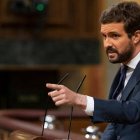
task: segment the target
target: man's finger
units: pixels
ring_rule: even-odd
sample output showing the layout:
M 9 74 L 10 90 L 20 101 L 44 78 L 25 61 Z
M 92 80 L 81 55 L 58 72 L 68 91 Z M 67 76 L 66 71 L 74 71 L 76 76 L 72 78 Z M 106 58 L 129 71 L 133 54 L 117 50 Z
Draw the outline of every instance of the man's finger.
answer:
M 56 90 L 60 90 L 62 87 L 62 86 L 57 84 L 53 84 L 47 83 L 46 86 L 48 88 Z

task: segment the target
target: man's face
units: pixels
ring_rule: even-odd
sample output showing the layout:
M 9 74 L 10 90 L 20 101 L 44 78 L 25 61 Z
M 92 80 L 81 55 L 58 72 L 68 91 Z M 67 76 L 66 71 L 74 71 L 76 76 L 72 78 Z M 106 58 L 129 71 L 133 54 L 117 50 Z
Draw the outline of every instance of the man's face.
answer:
M 134 46 L 133 48 L 132 42 L 130 38 L 128 38 L 128 36 L 124 29 L 124 24 L 122 23 L 111 23 L 107 24 L 102 24 L 101 27 L 101 33 L 103 37 L 103 42 L 106 53 L 108 58 L 111 63 L 126 63 L 130 60 L 132 56 L 134 51 Z

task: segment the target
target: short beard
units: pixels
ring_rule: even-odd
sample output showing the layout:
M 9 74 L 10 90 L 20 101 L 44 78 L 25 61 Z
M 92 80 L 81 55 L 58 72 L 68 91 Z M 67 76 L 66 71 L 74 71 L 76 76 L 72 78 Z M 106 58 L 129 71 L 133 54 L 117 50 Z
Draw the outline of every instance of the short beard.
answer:
M 131 59 L 133 52 L 133 48 L 131 44 L 129 44 L 127 51 L 124 52 L 120 54 L 117 50 L 114 49 L 114 52 L 117 53 L 118 56 L 117 59 L 113 60 L 109 60 L 110 62 L 114 64 L 119 63 L 123 63 L 127 62 Z M 112 49 L 112 51 L 113 51 L 113 50 Z

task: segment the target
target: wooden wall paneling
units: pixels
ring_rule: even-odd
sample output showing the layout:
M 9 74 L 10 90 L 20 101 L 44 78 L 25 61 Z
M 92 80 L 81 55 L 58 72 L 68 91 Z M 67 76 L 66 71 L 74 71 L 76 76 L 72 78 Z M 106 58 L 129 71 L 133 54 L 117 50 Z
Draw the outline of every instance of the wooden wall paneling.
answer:
M 101 13 L 102 7 L 102 2 L 101 2 L 102 0 L 97 1 L 91 0 L 87 0 L 86 5 L 87 3 L 86 7 L 86 11 L 87 11 L 85 22 L 86 20 L 86 28 L 87 26 L 86 31 L 88 35 L 89 33 L 89 36 L 94 36 L 92 37 L 98 38 L 98 36 L 97 36 L 99 32 L 99 25 L 100 27 L 99 22 L 99 18 Z
M 100 7 L 100 1 L 86 0 L 58 0 L 49 0 L 47 12 L 47 14 L 42 16 L 37 15 L 35 16 L 29 16 L 17 15 L 13 13 L 9 10 L 10 6 L 8 5 L 9 1 L 10 0 L 2 0 L 4 1 L 0 1 L 0 8 L 1 6 L 0 15 L 0 21 L 1 27 L 0 36 L 12 37 L 16 37 L 18 36 L 21 38 L 26 36 L 26 38 L 34 37 L 51 38 L 97 38 L 98 32 L 98 16 L 100 13 L 101 8 Z
M 86 11 L 85 13 L 86 7 L 85 8 L 86 4 L 85 0 L 77 0 L 76 2 L 75 0 L 74 7 L 74 14 L 75 12 L 74 16 L 75 18 L 74 22 L 75 28 L 74 26 L 75 32 L 76 33 L 79 35 L 82 34 L 85 29 L 85 21 Z
M 54 25 L 58 26 L 58 25 L 62 26 L 63 25 L 68 25 L 69 23 L 69 7 L 70 1 L 68 0 L 59 0 L 59 2 L 58 2 L 55 0 L 50 0 L 49 2 L 48 13 L 46 19 L 47 17 L 47 24 Z
M 82 68 L 81 69 L 81 73 L 85 74 L 84 73 L 87 75 L 87 76 L 85 80 L 84 87 L 82 88 L 84 88 L 86 93 L 84 93 L 84 94 L 98 98 L 104 98 L 106 96 L 105 93 L 105 83 L 104 66 L 101 64 L 97 65 L 89 66 L 86 66 Z
M 2 18 L 3 11 L 5 7 L 3 1 L 5 0 L 1 0 L 0 3 L 0 18 L 1 16 Z M 0 19 L 1 22 L 1 18 Z
M 67 22 L 64 22 L 58 25 L 51 22 L 50 27 L 46 32 L 46 35 L 48 32 L 48 35 L 51 34 L 51 36 L 56 35 L 56 33 L 57 33 L 63 37 L 81 38 L 98 38 L 98 35 L 97 37 L 99 31 L 97 27 L 98 27 L 98 14 L 99 16 L 101 9 L 100 11 L 99 3 L 98 1 L 86 0 L 76 0 L 78 1 L 70 0 L 65 1 L 65 5 L 68 4 L 65 9 L 65 11 L 63 7 L 63 12 L 68 14 L 65 14 L 66 18 L 63 19 L 67 19 L 68 23 L 69 24 L 63 24 Z M 49 20 L 48 18 L 48 23 L 50 23 Z M 50 15 L 52 15 L 51 12 Z M 55 21 L 54 19 L 53 21 Z M 56 12 L 55 13 L 56 15 Z
M 30 18 L 22 15 L 23 14 L 19 15 L 15 14 L 12 12 L 11 13 L 10 7 L 10 3 L 8 3 L 12 1 L 9 0 L 4 0 L 0 1 L 1 2 L 0 9 L 1 7 L 0 16 L 0 23 L 1 27 L 0 32 L 0 37 L 5 38 L 22 38 L 26 36 L 26 38 L 28 38 L 33 35 L 32 34 L 29 29 L 31 26 L 29 27 L 25 27 L 27 28 L 26 30 L 24 26 L 32 25 L 32 19 L 34 18 Z
M 57 1 L 58 0 L 53 0 L 51 1 L 50 2 L 50 3 L 48 11 L 47 19 L 46 30 L 45 30 L 43 35 L 44 35 L 51 38 L 53 37 L 54 38 L 66 38 L 72 35 L 70 34 L 73 34 L 73 15 L 72 11 L 73 11 L 71 7 L 73 7 L 73 0 L 60 0 L 59 5 Z M 54 8 L 51 8 L 52 7 Z

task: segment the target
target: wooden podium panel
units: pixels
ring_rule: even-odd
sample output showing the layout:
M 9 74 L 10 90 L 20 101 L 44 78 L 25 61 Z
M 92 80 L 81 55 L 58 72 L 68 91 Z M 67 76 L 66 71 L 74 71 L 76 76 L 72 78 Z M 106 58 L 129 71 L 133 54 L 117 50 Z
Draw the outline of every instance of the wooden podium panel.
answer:
M 58 130 L 56 129 L 52 130 L 48 129 L 44 129 L 43 135 L 42 132 L 42 126 L 39 125 L 35 123 L 27 121 L 25 121 L 25 119 L 27 120 L 27 118 L 30 119 L 36 118 L 40 116 L 44 115 L 44 111 L 30 110 L 6 110 L 4 111 L 0 111 L 0 127 L 9 131 L 13 133 L 10 134 L 10 140 L 29 140 L 27 139 L 34 140 L 45 140 L 43 139 L 50 140 L 63 140 L 67 139 L 68 135 L 68 132 L 65 130 Z M 53 114 L 62 119 L 69 117 L 69 114 L 65 111 L 48 111 L 49 114 Z M 69 140 L 86 140 L 86 138 L 82 135 L 77 133 L 71 132 Z M 74 111 L 73 113 L 73 117 L 81 118 L 82 117 L 88 117 L 83 113 L 85 112 L 80 112 Z

